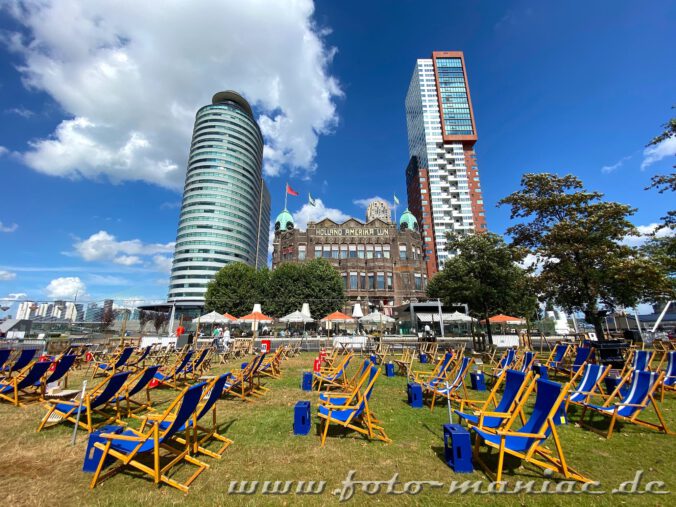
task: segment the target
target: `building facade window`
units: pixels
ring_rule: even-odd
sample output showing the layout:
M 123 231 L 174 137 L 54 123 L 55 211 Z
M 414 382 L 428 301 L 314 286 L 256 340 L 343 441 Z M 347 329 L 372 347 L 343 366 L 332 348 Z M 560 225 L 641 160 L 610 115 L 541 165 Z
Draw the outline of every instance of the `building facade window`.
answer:
M 306 245 L 299 245 L 298 250 L 298 259 L 301 260 L 301 261 L 306 259 Z

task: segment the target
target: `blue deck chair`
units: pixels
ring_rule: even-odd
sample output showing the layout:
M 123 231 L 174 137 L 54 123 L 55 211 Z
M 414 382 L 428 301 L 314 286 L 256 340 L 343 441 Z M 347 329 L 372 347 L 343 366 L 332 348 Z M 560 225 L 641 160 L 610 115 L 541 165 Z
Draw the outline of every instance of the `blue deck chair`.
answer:
M 194 354 L 192 350 L 190 350 L 184 354 L 184 355 L 172 369 L 169 373 L 165 374 L 159 371 L 155 373 L 154 379 L 161 385 L 168 385 L 175 389 L 179 389 L 178 385 L 179 377 L 183 374 Z
M 189 419 L 186 424 L 190 428 L 195 428 L 196 430 L 192 444 L 194 454 L 200 453 L 216 459 L 221 459 L 222 455 L 227 448 L 233 441 L 217 432 L 217 421 L 216 402 L 219 398 L 229 377 L 229 374 L 222 374 L 214 379 L 206 385 L 200 406 L 198 407 L 194 418 Z M 212 439 L 217 440 L 223 444 L 217 451 L 211 451 L 203 447 L 206 442 Z M 211 428 L 205 428 L 197 423 L 211 411 L 212 413 L 212 423 Z M 165 431 L 172 422 L 169 420 L 159 422 L 159 427 L 161 431 Z M 186 443 L 184 439 L 177 437 L 176 440 L 182 443 Z M 185 431 L 185 425 L 177 431 L 181 432 Z M 157 418 L 154 416 L 150 416 L 149 421 Z
M 533 375 L 532 370 L 524 371 L 508 369 L 494 385 L 488 398 L 482 402 L 471 400 L 460 400 L 460 409 L 455 411 L 460 420 L 479 427 L 496 428 L 511 417 L 513 408 L 519 402 Z M 504 391 L 499 403 L 496 403 L 497 393 L 504 381 Z M 463 412 L 466 406 L 479 408 L 473 413 Z M 491 410 L 491 403 L 496 407 Z
M 553 368 L 554 372 L 569 375 L 571 379 L 576 374 L 593 358 L 594 350 L 592 347 L 577 347 L 575 356 L 571 365 L 559 364 Z
M 561 343 L 556 345 L 554 349 L 551 353 L 545 364 L 548 369 L 556 370 L 561 367 L 564 360 L 570 350 L 570 345 L 568 344 Z
M 6 366 L 3 370 L 9 377 L 13 372 L 17 372 L 23 369 L 30 364 L 36 354 L 37 350 L 35 349 L 22 349 L 15 361 L 10 365 Z
M 620 373 L 620 377 L 624 378 L 630 371 L 650 371 L 651 369 L 650 365 L 654 356 L 653 351 L 645 350 L 633 350 Z
M 320 402 L 318 409 L 318 416 L 321 420 L 321 446 L 324 446 L 330 424 L 337 424 L 355 431 L 372 439 L 380 440 L 388 443 L 391 442 L 380 423 L 370 410 L 369 403 L 375 383 L 381 371 L 377 365 L 371 365 L 368 370 L 367 381 L 356 387 L 352 393 L 346 397 L 344 393 L 326 393 L 328 400 Z
M 664 372 L 641 371 L 635 370 L 628 374 L 617 387 L 603 405 L 597 405 L 590 403 L 584 404 L 580 419 L 580 423 L 609 439 L 612 435 L 616 421 L 624 421 L 669 434 L 668 428 L 653 394 L 664 378 Z M 607 431 L 598 430 L 592 426 L 584 424 L 584 417 L 588 409 L 590 414 L 599 413 L 612 419 Z M 659 420 L 659 424 L 637 418 L 651 404 Z M 625 398 L 621 400 L 621 391 L 623 384 L 629 382 L 629 391 Z
M 332 400 L 336 403 L 343 403 L 346 398 L 355 393 L 355 389 L 362 387 L 364 383 L 369 376 L 370 371 L 370 367 L 377 364 L 369 357 L 364 360 L 360 369 L 340 391 L 342 391 L 342 393 L 334 391 L 335 392 L 321 392 L 319 396 L 320 402 L 325 402 Z
M 662 383 L 661 396 L 661 402 L 664 398 L 665 391 L 676 391 L 676 349 L 668 352 L 667 359 L 667 364 L 664 379 Z M 661 360 L 664 361 L 664 358 Z
M 554 420 L 570 385 L 561 384 L 540 378 L 531 383 L 506 424 L 499 429 L 481 428 L 473 425 L 469 428 L 476 433 L 474 449 L 474 459 L 491 477 L 493 473 L 482 459 L 479 452 L 482 443 L 488 447 L 498 449 L 498 466 L 495 480 L 501 481 L 505 454 L 511 455 L 544 469 L 560 473 L 567 479 L 572 479 L 582 482 L 592 481 L 568 466 Z M 532 414 L 519 430 L 513 430 L 512 427 L 519 415 L 523 411 L 534 388 L 538 388 Z M 543 446 L 551 435 L 554 440 L 556 454 Z
M 223 396 L 232 395 L 240 398 L 246 401 L 252 401 L 248 398 L 256 393 L 256 381 L 255 376 L 257 371 L 264 359 L 266 354 L 262 353 L 254 357 L 247 365 L 244 369 L 234 371 L 226 373 L 227 379 L 224 385 L 222 393 Z
M 194 379 L 200 373 L 200 369 L 202 364 L 205 360 L 207 356 L 210 351 L 210 348 L 204 347 L 197 358 L 192 362 L 186 365 L 185 369 L 183 373 L 184 376 L 191 375 Z
M 39 397 L 35 391 L 36 384 L 39 385 L 42 378 L 47 372 L 52 363 L 51 361 L 37 361 L 26 367 L 14 377 L 5 381 L 0 382 L 0 399 L 9 401 L 16 406 L 23 405 L 22 401 L 28 401 L 21 398 L 22 391 L 25 397 L 29 397 L 36 399 Z M 29 388 L 32 392 L 26 392 Z
M 463 397 L 467 399 L 467 393 L 465 383 L 465 378 L 474 359 L 468 356 L 464 356 L 460 364 L 456 370 L 446 377 L 442 379 L 437 379 L 432 383 L 422 383 L 423 395 L 431 395 L 430 410 L 434 411 L 435 402 L 438 395 L 452 400 L 460 398 L 456 394 L 462 386 L 463 392 Z M 449 377 L 454 377 L 448 384 Z
M 67 376 L 70 370 L 73 366 L 77 358 L 76 354 L 67 354 L 61 356 L 55 360 L 56 366 L 49 376 L 42 382 L 38 382 L 34 385 L 40 388 L 40 396 L 44 401 L 47 385 L 58 381 L 64 378 L 66 379 L 65 386 L 67 388 Z
M 12 351 L 10 350 L 12 349 L 0 349 L 0 372 L 4 371 L 4 366 L 5 364 L 8 360 Z
M 517 357 L 517 351 L 513 348 L 509 348 L 504 352 L 497 365 L 493 366 L 493 371 L 489 375 L 495 382 L 506 369 L 514 367 Z
M 320 391 L 323 387 L 328 388 L 340 388 L 345 384 L 346 374 L 346 370 L 353 356 L 351 352 L 344 356 L 340 363 L 334 368 L 321 369 L 322 371 L 313 373 L 313 387 Z
M 152 365 L 140 371 L 126 383 L 122 390 L 124 393 L 109 402 L 117 407 L 121 407 L 121 403 L 125 402 L 127 417 L 131 417 L 136 412 L 147 409 L 151 406 L 150 392 L 149 385 L 158 371 L 160 367 L 159 365 Z M 132 398 L 144 389 L 146 390 L 146 402 L 142 403 Z M 132 411 L 132 404 L 136 407 Z
M 529 350 L 525 352 L 523 357 L 520 363 L 518 370 L 523 373 L 526 373 L 532 370 L 533 363 L 534 363 L 536 358 L 534 352 Z
M 455 352 L 453 350 L 449 350 L 444 355 L 432 371 L 412 371 L 413 382 L 421 384 L 427 383 L 428 384 L 433 385 L 440 381 L 445 380 L 447 377 L 455 356 Z
M 38 426 L 38 432 L 47 427 L 53 426 L 65 420 L 74 423 L 78 422 L 79 426 L 91 433 L 95 428 L 113 421 L 117 417 L 106 414 L 103 410 L 116 396 L 120 392 L 131 372 L 126 371 L 117 373 L 109 377 L 99 384 L 91 391 L 85 394 L 81 404 L 79 400 L 65 401 L 47 400 L 48 411 Z M 94 414 L 102 415 L 108 419 L 95 425 L 91 419 Z M 79 423 L 76 418 L 79 411 L 80 415 Z
M 125 347 L 122 351 L 115 359 L 114 363 L 92 361 L 92 365 L 94 366 L 92 377 L 93 379 L 98 374 L 113 374 L 125 367 L 127 362 L 135 350 L 133 347 Z
M 119 433 L 105 433 L 100 436 L 106 441 L 93 444 L 102 452 L 99 464 L 90 484 L 91 490 L 100 482 L 119 472 L 126 466 L 130 466 L 150 476 L 155 484 L 165 483 L 187 494 L 191 483 L 209 466 L 190 455 L 191 447 L 186 444 L 182 450 L 175 447 L 173 437 L 183 429 L 185 433 L 185 443 L 190 440 L 187 422 L 193 417 L 201 398 L 205 383 L 199 383 L 184 389 L 165 411 L 160 419 L 153 424 L 144 432 L 129 428 Z M 188 480 L 182 483 L 167 474 L 172 467 L 183 461 L 195 465 L 198 469 Z M 122 463 L 101 476 L 103 466 L 110 457 Z M 162 450 L 171 457 L 168 464 L 161 466 Z M 172 420 L 163 432 L 158 428 L 164 420 Z M 148 457 L 141 461 L 142 454 Z
M 587 404 L 594 393 L 598 392 L 602 394 L 602 382 L 611 369 L 611 365 L 591 364 L 587 364 L 584 369 L 579 384 L 575 390 L 570 390 L 566 398 L 566 411 L 570 403 L 577 405 Z M 573 378 L 572 383 L 579 375 L 579 371 Z
M 126 367 L 137 370 L 143 367 L 143 363 L 149 354 L 152 348 L 152 344 L 148 346 L 144 347 L 139 356 L 133 363 L 128 363 Z

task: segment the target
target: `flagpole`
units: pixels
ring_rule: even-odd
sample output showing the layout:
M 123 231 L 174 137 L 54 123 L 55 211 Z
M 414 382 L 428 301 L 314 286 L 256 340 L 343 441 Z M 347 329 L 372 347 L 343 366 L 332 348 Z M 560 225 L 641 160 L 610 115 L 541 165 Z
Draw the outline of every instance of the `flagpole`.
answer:
M 288 181 L 285 186 L 285 204 L 284 208 L 285 210 L 287 209 L 288 191 Z

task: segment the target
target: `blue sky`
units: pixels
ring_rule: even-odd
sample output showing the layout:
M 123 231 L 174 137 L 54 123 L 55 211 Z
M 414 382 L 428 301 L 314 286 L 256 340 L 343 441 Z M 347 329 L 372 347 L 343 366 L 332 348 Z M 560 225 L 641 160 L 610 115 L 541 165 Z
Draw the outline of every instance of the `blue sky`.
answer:
M 282 207 L 286 180 L 302 195 L 289 198 L 289 207 L 301 222 L 325 213 L 335 218 L 364 215 L 364 202 L 375 196 L 405 201 L 404 169 L 408 161 L 404 100 L 415 59 L 429 57 L 433 50 L 462 50 L 465 54 L 479 138 L 476 146 L 489 230 L 501 233 L 509 226 L 508 210 L 496 208 L 495 202 L 517 188 L 522 172 L 541 171 L 577 174 L 588 187 L 638 208 L 633 222 L 648 231 L 671 206 L 672 196 L 643 191 L 653 174 L 670 171 L 676 146 L 665 146 L 650 156 L 644 146 L 674 111 L 676 80 L 673 50 L 676 45 L 676 3 L 664 0 L 643 4 L 628 1 L 570 2 L 385 2 L 318 1 L 314 7 L 308 0 L 289 3 L 210 1 L 188 5 L 170 1 L 159 12 L 151 6 L 132 3 L 110 9 L 110 0 L 93 0 L 82 7 L 75 3 L 6 2 L 0 12 L 0 166 L 3 178 L 0 223 L 0 299 L 13 294 L 39 301 L 57 297 L 163 299 L 166 295 L 169 260 L 176 231 L 180 192 L 195 110 L 220 89 L 236 88 L 252 101 L 266 137 L 266 180 L 272 192 L 273 218 Z M 322 201 L 317 209 L 302 208 L 308 192 Z

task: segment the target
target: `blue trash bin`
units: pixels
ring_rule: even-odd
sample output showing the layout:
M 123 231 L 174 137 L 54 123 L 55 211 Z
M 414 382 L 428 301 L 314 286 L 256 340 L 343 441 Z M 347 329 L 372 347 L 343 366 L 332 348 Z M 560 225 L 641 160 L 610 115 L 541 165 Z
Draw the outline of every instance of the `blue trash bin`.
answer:
M 448 466 L 452 468 L 457 473 L 469 473 L 473 472 L 472 455 L 472 449 L 469 431 L 459 424 L 443 424 L 444 446 L 444 459 Z
M 305 391 L 310 391 L 312 390 L 312 386 L 313 374 L 312 372 L 307 371 L 302 373 L 301 388 Z
M 420 363 L 424 364 L 427 363 L 428 363 L 428 355 L 425 353 L 421 353 L 420 356 Z
M 310 401 L 298 401 L 294 408 L 294 418 L 293 429 L 294 435 L 306 435 L 309 433 L 311 424 Z
M 470 373 L 471 389 L 478 391 L 486 391 L 486 386 L 484 373 L 479 371 Z
M 88 442 L 82 469 L 84 472 L 91 473 L 95 472 L 101 459 L 103 451 L 94 446 L 95 443 L 105 443 L 107 439 L 101 438 L 100 434 L 120 433 L 124 430 L 124 426 L 114 425 L 106 425 L 89 434 Z M 115 459 L 109 457 L 104 464 L 104 468 L 110 465 Z
M 422 390 L 422 386 L 417 383 L 408 383 L 407 388 L 408 401 L 409 405 L 413 408 L 423 408 Z
M 387 377 L 393 377 L 395 376 L 394 369 L 394 364 L 390 362 L 385 365 L 385 373 Z

